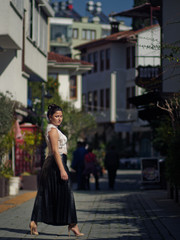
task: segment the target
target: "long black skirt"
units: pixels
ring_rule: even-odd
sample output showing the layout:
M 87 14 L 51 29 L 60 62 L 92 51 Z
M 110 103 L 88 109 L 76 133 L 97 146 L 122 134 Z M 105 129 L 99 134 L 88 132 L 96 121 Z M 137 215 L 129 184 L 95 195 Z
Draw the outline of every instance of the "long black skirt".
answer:
M 67 165 L 67 156 L 64 154 L 62 154 L 61 157 L 65 170 L 69 177 L 68 181 L 61 180 L 59 169 L 53 156 L 49 156 L 45 161 L 43 166 L 39 184 L 37 195 L 35 200 L 31 218 L 31 221 L 39 222 L 43 222 L 47 224 L 60 226 L 65 225 L 73 224 L 77 223 L 77 219 L 74 198 L 73 194 L 71 190 L 70 176 L 69 171 Z

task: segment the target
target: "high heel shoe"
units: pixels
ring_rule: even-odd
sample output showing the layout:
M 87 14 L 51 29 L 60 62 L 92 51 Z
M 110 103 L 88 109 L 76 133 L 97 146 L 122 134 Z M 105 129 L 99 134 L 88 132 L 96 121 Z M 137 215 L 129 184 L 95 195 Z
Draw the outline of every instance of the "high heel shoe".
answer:
M 36 226 L 35 222 L 31 221 L 33 222 L 30 222 L 29 227 L 30 227 L 31 235 L 39 235 L 39 233 L 37 231 L 37 224 Z
M 84 236 L 84 234 L 79 232 L 79 229 L 76 229 L 74 225 L 73 226 L 69 225 L 71 226 L 68 226 L 68 234 L 70 238 L 70 232 L 72 231 L 75 235 L 77 237 Z

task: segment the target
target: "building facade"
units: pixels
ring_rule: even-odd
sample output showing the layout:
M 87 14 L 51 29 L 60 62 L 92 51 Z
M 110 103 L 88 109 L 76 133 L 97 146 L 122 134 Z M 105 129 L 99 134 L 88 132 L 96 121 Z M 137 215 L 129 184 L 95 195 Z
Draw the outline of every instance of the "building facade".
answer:
M 60 85 L 58 90 L 60 97 L 61 95 L 62 100 L 70 103 L 77 109 L 81 109 L 82 105 L 82 74 L 86 72 L 91 70 L 93 66 L 92 64 L 84 61 L 74 59 L 52 52 L 51 51 L 48 55 L 48 75 L 58 80 L 59 85 Z
M 142 156 L 150 156 L 151 154 L 150 132 L 150 128 L 146 127 L 147 123 L 138 118 L 138 111 L 133 104 L 129 103 L 129 99 L 142 94 L 144 90 L 141 85 L 136 85 L 136 80 L 138 76 L 138 67 L 143 67 L 143 69 L 148 66 L 159 67 L 160 61 L 160 50 L 152 49 L 152 44 L 156 42 L 159 47 L 160 41 L 160 29 L 158 25 L 154 25 L 137 31 L 130 31 L 120 32 L 98 40 L 83 44 L 77 47 L 81 52 L 82 59 L 93 63 L 94 68 L 83 76 L 83 86 L 82 90 L 83 96 L 83 106 L 85 110 L 90 112 L 94 115 L 99 126 L 98 130 L 106 135 L 106 140 L 111 139 L 114 134 L 118 134 L 131 146 L 135 140 L 134 151 Z M 146 74 L 145 69 L 143 74 Z
M 6 1 L 1 1 L 0 14 L 0 18 L 1 22 L 0 27 L 0 59 L 1 63 L 0 70 L 0 91 L 4 93 L 8 91 L 12 93 L 14 99 L 20 102 L 26 107 L 28 106 L 28 97 L 29 91 L 28 86 L 29 81 L 47 81 L 47 39 L 48 21 L 48 17 L 52 17 L 54 13 L 47 0 L 8 0 Z
M 51 51 L 74 58 L 79 58 L 80 52 L 76 49 L 74 47 L 83 43 L 101 38 L 111 34 L 111 27 L 109 18 L 101 12 L 97 13 L 93 15 L 81 16 L 73 9 L 73 4 L 70 3 L 73 1 L 59 2 L 55 1 L 52 5 L 55 11 L 55 16 L 49 20 L 49 51 Z M 122 22 L 120 22 L 118 28 L 120 31 L 129 30 L 132 28 L 127 26 Z

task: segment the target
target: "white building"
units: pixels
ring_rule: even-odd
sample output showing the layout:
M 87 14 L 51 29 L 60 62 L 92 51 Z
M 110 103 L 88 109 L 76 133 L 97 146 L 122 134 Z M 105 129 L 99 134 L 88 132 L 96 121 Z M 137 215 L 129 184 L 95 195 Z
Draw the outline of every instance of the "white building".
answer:
M 82 74 L 86 72 L 91 70 L 93 66 L 92 64 L 87 62 L 75 59 L 70 58 L 53 52 L 48 53 L 48 75 L 56 79 L 58 79 L 58 83 L 60 84 L 58 91 L 60 96 L 61 96 L 62 100 L 72 103 L 73 106 L 77 109 L 81 109 L 82 105 Z
M 28 81 L 47 81 L 47 43 L 48 17 L 52 17 L 54 13 L 47 0 L 7 0 L 0 2 L 0 63 L 0 91 L 4 93 L 9 90 L 13 95 L 14 99 L 26 106 L 28 105 Z
M 82 44 L 86 42 L 104 37 L 111 34 L 111 27 L 109 17 L 105 15 L 100 11 L 98 15 L 91 16 L 93 15 L 89 14 L 89 16 L 80 16 L 78 12 L 73 9 L 73 4 L 68 1 L 56 1 L 51 2 L 55 12 L 55 17 L 49 19 L 49 52 L 54 52 L 71 57 L 75 58 L 79 58 L 80 52 L 73 47 Z M 120 21 L 118 27 L 120 31 L 130 30 L 132 28 L 125 25 L 123 21 Z M 96 4 L 91 1 L 91 4 L 95 5 Z M 112 17 L 110 21 L 115 21 Z
M 82 91 L 83 95 L 83 105 L 85 109 L 93 114 L 96 118 L 96 120 L 99 125 L 99 131 L 103 132 L 104 131 L 108 132 L 108 126 L 111 130 L 111 134 L 107 134 L 107 138 L 111 138 L 114 131 L 118 131 L 123 132 L 124 137 L 126 137 L 126 133 L 130 131 L 131 127 L 130 123 L 137 120 L 137 111 L 127 103 L 127 98 L 135 95 L 135 84 L 134 80 L 135 76 L 135 36 L 133 31 L 126 31 L 114 34 L 107 37 L 80 45 L 76 48 L 82 52 L 82 59 L 94 63 L 94 68 L 83 77 L 83 87 Z
M 135 134 L 143 137 L 143 133 L 151 130 L 148 128 L 141 128 L 140 126 L 143 122 L 138 117 L 138 112 L 134 105 L 129 103 L 129 98 L 142 94 L 143 90 L 136 85 L 135 81 L 137 76 L 137 72 L 136 68 L 139 66 L 160 66 L 160 50 L 150 48 L 155 41 L 159 47 L 160 41 L 160 27 L 157 25 L 141 29 L 137 31 L 127 31 L 116 33 L 105 38 L 93 41 L 77 46 L 76 48 L 81 51 L 82 59 L 94 63 L 94 68 L 83 77 L 83 87 L 82 91 L 83 95 L 83 104 L 85 109 L 94 115 L 99 126 L 98 131 L 102 133 L 104 130 L 107 140 L 110 139 L 115 132 L 121 134 L 122 138 L 127 140 L 127 142 L 132 142 Z M 141 139 L 136 142 L 136 148 L 137 152 L 141 152 L 142 143 L 143 139 Z

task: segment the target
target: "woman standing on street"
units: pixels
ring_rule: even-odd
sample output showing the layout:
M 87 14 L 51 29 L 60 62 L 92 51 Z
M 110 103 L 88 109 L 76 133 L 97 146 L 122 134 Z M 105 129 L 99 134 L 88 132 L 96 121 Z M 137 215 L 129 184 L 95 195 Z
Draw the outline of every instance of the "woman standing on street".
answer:
M 83 236 L 84 234 L 80 232 L 77 223 L 77 219 L 74 198 L 70 185 L 70 177 L 68 168 L 66 164 L 67 160 L 67 148 L 66 144 L 67 140 L 66 136 L 57 128 L 61 123 L 63 119 L 63 115 L 62 110 L 58 105 L 53 104 L 49 106 L 47 115 L 50 122 L 47 127 L 45 136 L 49 152 L 48 156 L 45 161 L 43 166 L 41 175 L 40 182 L 32 213 L 31 220 L 30 224 L 31 234 L 38 235 L 37 228 L 37 222 L 43 222 L 47 224 L 59 226 L 68 225 L 69 236 L 71 231 L 77 236 Z

